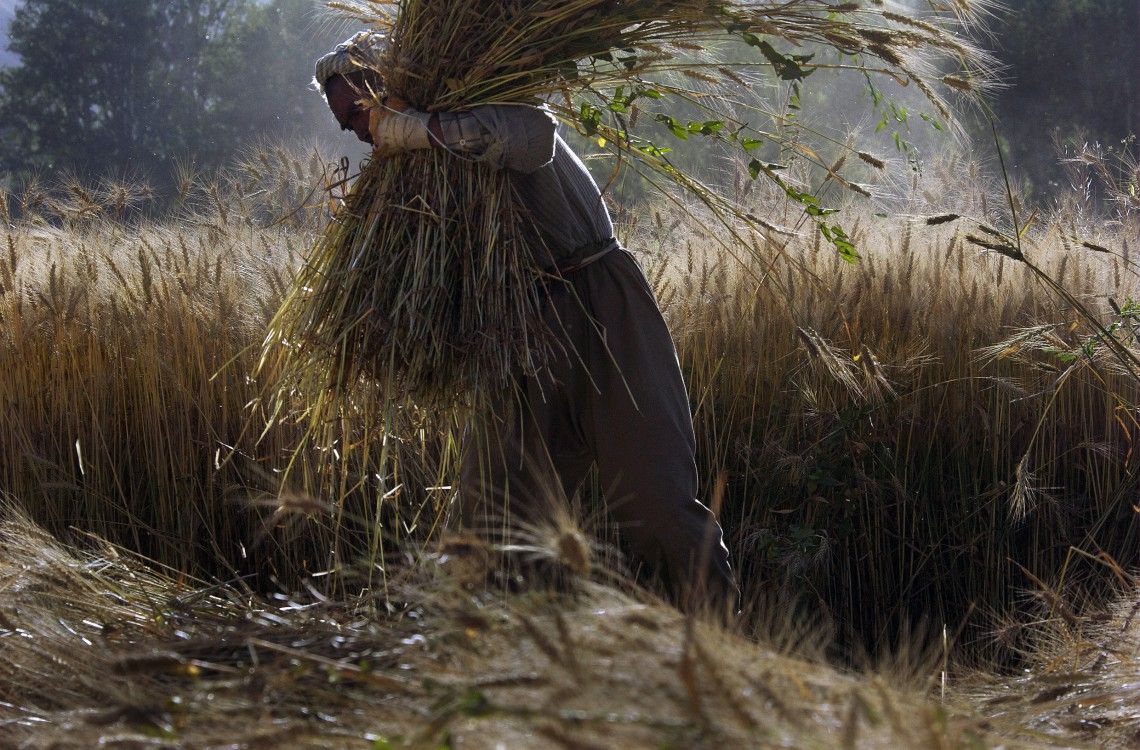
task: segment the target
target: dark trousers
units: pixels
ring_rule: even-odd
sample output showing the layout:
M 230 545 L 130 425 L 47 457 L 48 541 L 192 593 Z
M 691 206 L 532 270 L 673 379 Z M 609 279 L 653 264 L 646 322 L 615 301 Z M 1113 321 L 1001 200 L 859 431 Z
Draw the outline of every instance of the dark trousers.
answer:
M 549 511 L 552 496 L 570 497 L 577 491 L 592 464 L 596 462 L 609 513 L 634 561 L 661 575 L 677 602 L 688 609 L 710 603 L 719 608 L 734 603 L 736 589 L 720 526 L 709 509 L 696 499 L 698 486 L 694 436 L 687 394 L 672 340 L 645 276 L 627 251 L 617 249 L 546 287 L 547 322 L 564 336 L 566 346 L 543 376 L 520 378 L 515 394 L 501 394 L 492 412 L 475 420 L 466 436 L 461 482 L 461 523 L 470 529 L 496 532 L 537 522 Z

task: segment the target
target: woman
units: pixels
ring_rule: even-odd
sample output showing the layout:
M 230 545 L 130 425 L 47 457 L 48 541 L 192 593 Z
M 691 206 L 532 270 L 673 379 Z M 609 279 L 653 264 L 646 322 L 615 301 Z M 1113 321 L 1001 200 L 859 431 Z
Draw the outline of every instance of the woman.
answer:
M 383 81 L 373 72 L 384 53 L 384 36 L 362 31 L 317 62 L 315 80 L 342 129 L 351 130 L 380 154 L 440 147 L 494 169 L 507 169 L 519 203 L 539 235 L 534 243 L 553 282 L 544 284 L 544 313 L 565 344 L 542 376 L 518 376 L 517 393 L 505 397 L 469 431 L 465 446 L 461 482 L 461 522 L 469 528 L 487 528 L 493 520 L 516 524 L 541 517 L 540 499 L 554 477 L 568 497 L 572 496 L 596 462 L 608 508 L 635 560 L 661 575 L 679 603 L 688 610 L 710 604 L 721 610 L 734 606 L 736 589 L 721 529 L 712 513 L 698 501 L 695 443 L 687 395 L 671 337 L 645 277 L 630 254 L 615 240 L 613 225 L 599 189 L 581 161 L 556 131 L 556 121 L 541 108 L 522 105 L 486 105 L 459 112 L 421 112 L 390 96 L 379 107 L 364 107 L 366 92 L 384 93 Z

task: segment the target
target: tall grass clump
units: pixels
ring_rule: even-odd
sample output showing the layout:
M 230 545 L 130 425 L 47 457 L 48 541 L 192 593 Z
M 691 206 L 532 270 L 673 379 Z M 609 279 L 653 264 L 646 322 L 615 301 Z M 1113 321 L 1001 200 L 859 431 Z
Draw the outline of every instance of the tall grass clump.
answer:
M 862 215 L 850 228 L 864 258 L 849 265 L 816 233 L 758 247 L 755 261 L 728 260 L 714 239 L 692 228 L 682 213 L 665 204 L 625 231 L 626 245 L 640 249 L 672 327 L 691 393 L 707 502 L 716 499 L 748 600 L 793 591 L 805 617 L 832 619 L 837 630 L 869 644 L 887 642 L 908 628 L 946 626 L 973 655 L 1019 652 L 1027 635 L 1018 614 L 1021 591 L 1041 584 L 1094 590 L 1106 574 L 1096 555 L 1135 562 L 1135 379 L 1102 342 L 1103 333 L 1014 258 L 969 243 L 970 229 L 941 216 L 907 220 Z M 348 579 L 382 585 L 403 542 L 428 540 L 443 525 L 452 496 L 459 436 L 451 421 L 389 407 L 388 391 L 365 380 L 351 391 L 325 442 L 306 441 L 308 424 L 274 419 L 265 404 L 278 386 L 278 372 L 254 376 L 266 325 L 284 296 L 288 278 L 323 226 L 324 199 L 311 196 L 325 161 L 291 163 L 318 174 L 299 181 L 271 172 L 276 157 L 253 155 L 254 170 L 219 181 L 189 181 L 180 214 L 162 221 L 119 221 L 102 209 L 67 215 L 46 208 L 78 205 L 42 187 L 10 198 L 0 266 L 0 350 L 7 365 L 0 373 L 0 487 L 52 533 L 93 532 L 178 570 L 206 577 L 254 576 L 250 585 L 290 584 L 311 576 L 321 590 L 335 590 Z M 1100 316 L 1100 325 L 1134 348 L 1133 232 L 1126 216 L 1078 238 L 1063 213 L 1036 223 L 1024 237 L 1026 255 Z M 775 205 L 778 195 L 750 196 L 757 206 Z M 300 388 L 291 395 L 302 406 L 316 396 Z M 278 196 L 267 204 L 241 197 L 258 193 Z
M 440 432 L 381 415 L 378 394 L 361 386 L 341 422 L 330 428 L 331 444 L 299 448 L 305 435 L 294 425 L 268 422 L 262 404 L 266 387 L 253 375 L 266 325 L 286 289 L 291 272 L 323 223 L 325 160 L 316 155 L 300 158 L 269 148 L 251 152 L 242 167 L 212 179 L 185 173 L 181 208 L 164 220 L 121 221 L 99 202 L 79 216 L 60 211 L 83 186 L 38 187 L 13 201 L 24 210 L 5 224 L 0 279 L 0 350 L 5 366 L 0 383 L 0 490 L 19 501 L 36 521 L 59 535 L 78 528 L 125 546 L 175 569 L 202 576 L 252 575 L 262 583 L 295 581 L 300 574 L 333 571 L 366 559 L 382 580 L 386 541 L 426 533 L 445 498 L 443 484 L 436 460 L 454 450 Z M 383 437 L 393 424 L 399 424 L 400 439 Z M 291 465 L 294 470 L 286 483 L 281 474 Z
M 946 214 L 903 221 L 861 215 L 852 233 L 864 258 L 851 266 L 816 240 L 788 240 L 771 263 L 729 263 L 691 236 L 677 253 L 678 222 L 661 218 L 640 227 L 641 244 L 658 247 L 653 274 L 675 336 L 693 402 L 703 477 L 725 479 L 721 515 L 746 590 L 793 592 L 805 613 L 828 613 L 841 635 L 857 633 L 863 643 L 889 644 L 913 627 L 948 628 L 975 657 L 1014 656 L 1020 644 L 1019 595 L 1046 582 L 1089 594 L 1102 590 L 1106 572 L 1088 556 L 1105 555 L 1127 566 L 1137 563 L 1135 412 L 1139 382 L 1103 339 L 1104 329 L 1117 329 L 1121 345 L 1134 351 L 1136 268 L 1128 256 L 1131 234 L 1108 222 L 1093 236 L 1075 240 L 1065 221 L 1038 224 L 1023 240 L 1031 265 L 972 244 L 969 231 Z M 1067 296 L 1040 282 L 1041 273 L 1054 280 Z

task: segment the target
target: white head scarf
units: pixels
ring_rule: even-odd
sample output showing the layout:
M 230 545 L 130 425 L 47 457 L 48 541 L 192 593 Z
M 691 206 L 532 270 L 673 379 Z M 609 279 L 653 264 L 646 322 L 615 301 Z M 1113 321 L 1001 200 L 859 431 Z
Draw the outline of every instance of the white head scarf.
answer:
M 337 75 L 345 75 L 358 70 L 375 70 L 381 67 L 389 48 L 389 42 L 386 36 L 378 32 L 365 30 L 357 33 L 330 52 L 317 60 L 315 67 L 314 84 L 323 95 L 328 80 Z

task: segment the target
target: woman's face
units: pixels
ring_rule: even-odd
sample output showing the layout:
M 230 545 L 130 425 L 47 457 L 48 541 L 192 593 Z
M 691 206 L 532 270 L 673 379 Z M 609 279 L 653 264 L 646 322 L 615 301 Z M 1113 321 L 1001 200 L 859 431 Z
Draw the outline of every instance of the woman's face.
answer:
M 352 130 L 361 141 L 371 144 L 372 140 L 369 130 L 369 110 L 361 104 L 362 91 L 354 86 L 344 76 L 338 75 L 330 79 L 325 86 L 325 93 L 329 107 L 342 130 Z

